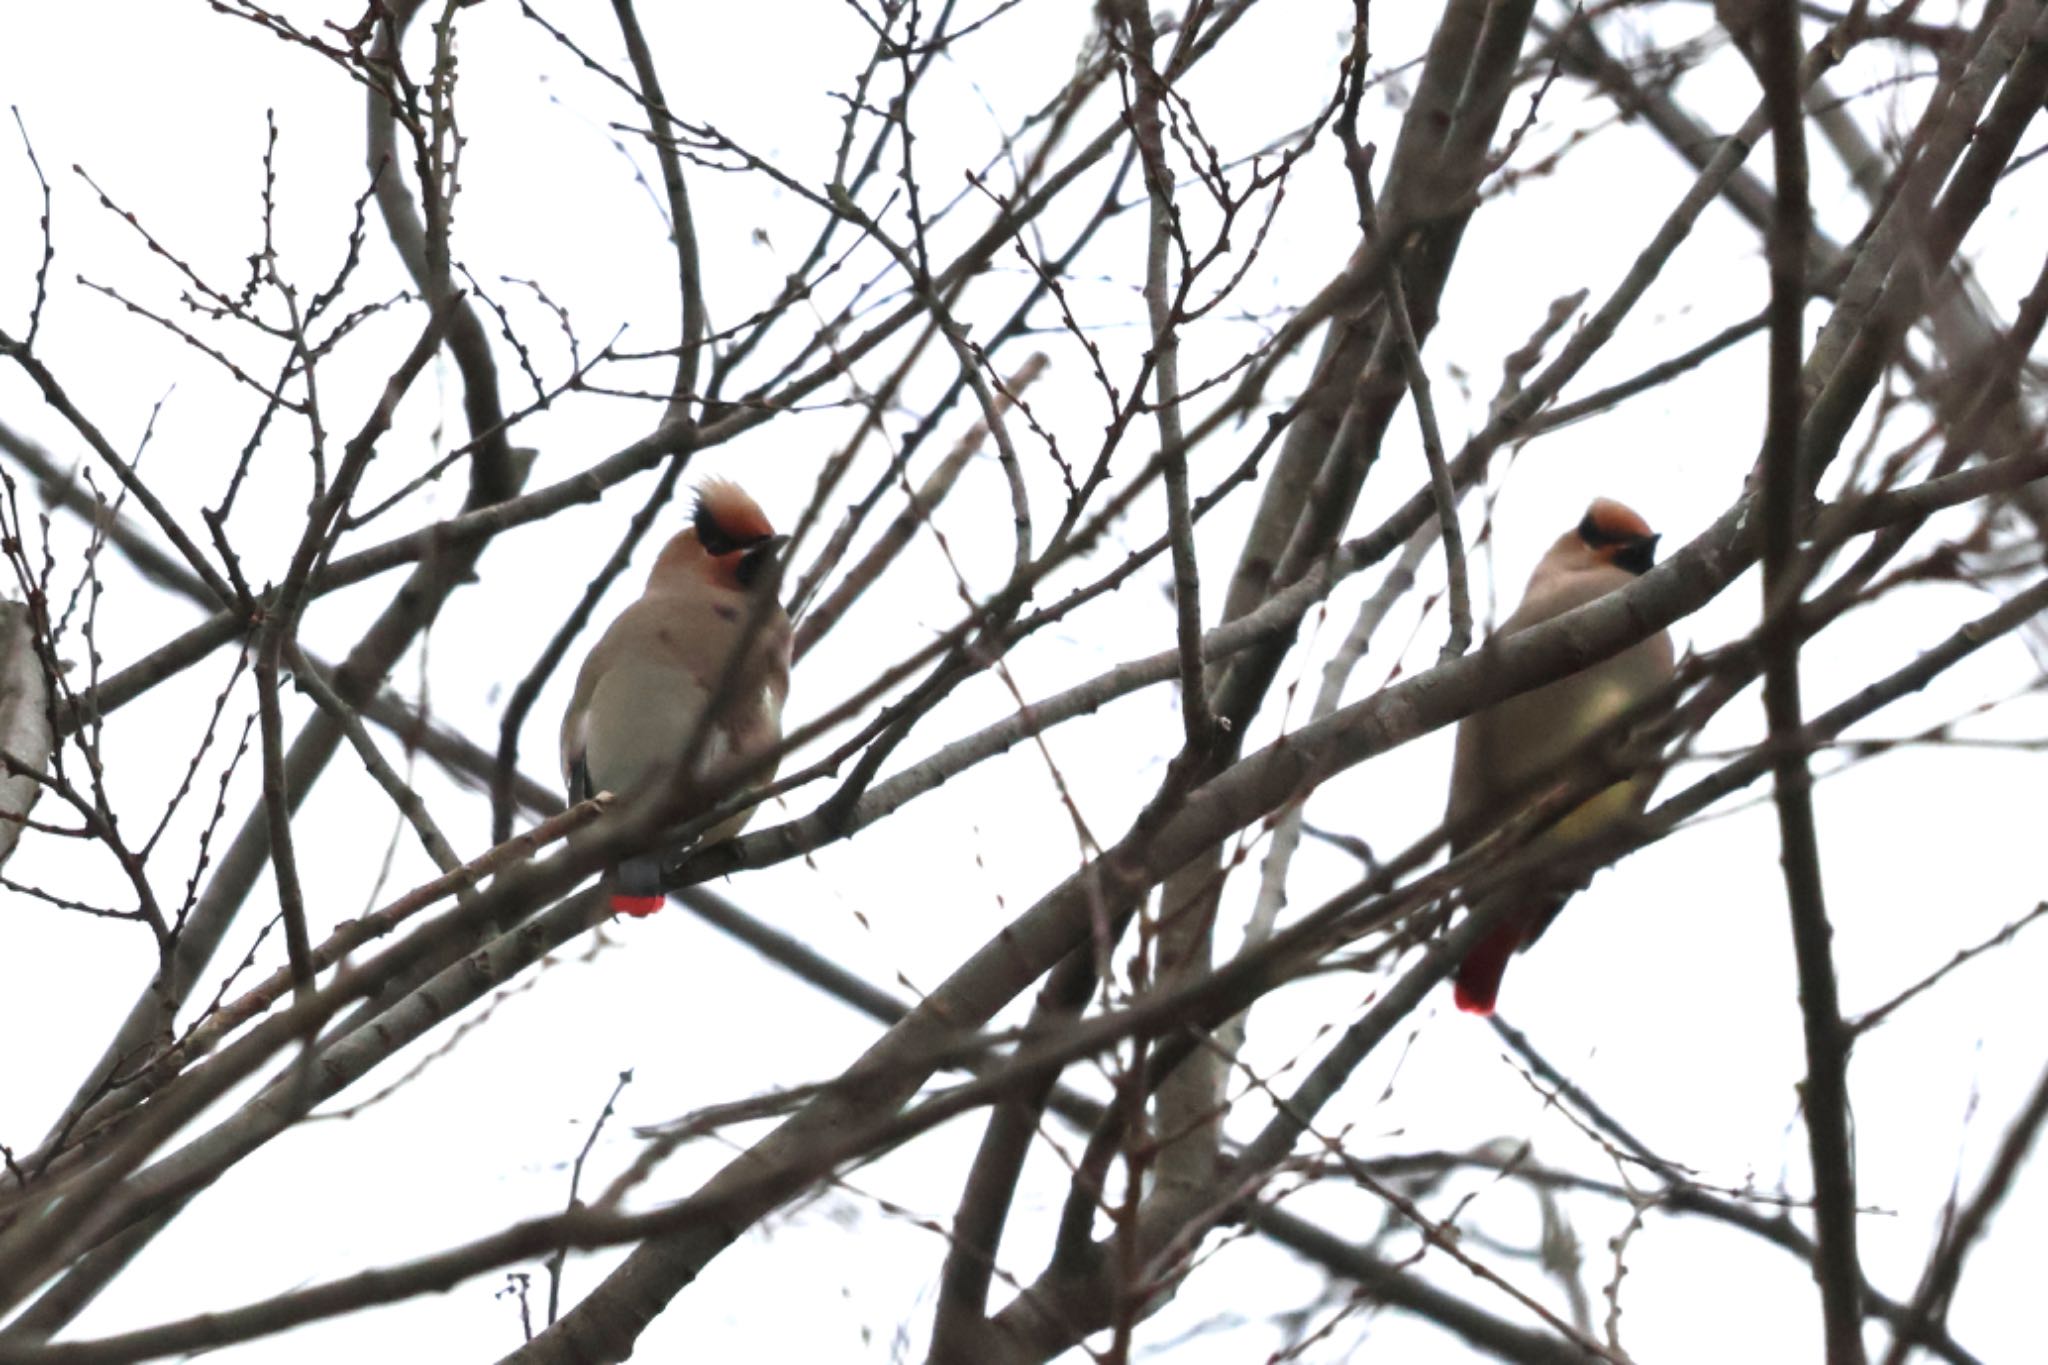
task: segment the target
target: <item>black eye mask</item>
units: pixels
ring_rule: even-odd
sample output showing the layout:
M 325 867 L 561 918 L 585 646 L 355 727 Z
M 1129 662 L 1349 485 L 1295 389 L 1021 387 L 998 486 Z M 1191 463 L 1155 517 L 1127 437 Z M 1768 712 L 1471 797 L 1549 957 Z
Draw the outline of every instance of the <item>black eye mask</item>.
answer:
M 705 551 L 712 556 L 723 556 L 741 548 L 743 544 L 721 527 L 709 508 L 701 502 L 696 507 L 693 517 L 693 526 Z
M 1660 536 L 1653 534 L 1644 536 L 1610 530 L 1600 525 L 1589 511 L 1577 528 L 1577 534 L 1589 547 L 1597 550 L 1620 546 L 1610 557 L 1612 563 L 1634 574 L 1646 573 L 1654 564 L 1655 548 Z
M 1634 538 L 1628 534 L 1610 531 L 1601 525 L 1595 518 L 1592 512 L 1588 512 L 1582 519 L 1577 529 L 1578 536 L 1590 546 L 1596 548 L 1623 543 Z

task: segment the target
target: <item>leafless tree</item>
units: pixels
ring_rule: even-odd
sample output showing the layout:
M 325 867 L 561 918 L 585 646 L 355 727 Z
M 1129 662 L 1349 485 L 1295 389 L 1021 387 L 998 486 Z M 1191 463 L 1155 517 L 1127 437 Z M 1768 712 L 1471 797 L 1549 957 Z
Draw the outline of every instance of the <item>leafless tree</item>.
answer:
M 1855 1051 L 1970 1007 L 1962 982 L 2031 947 L 2026 905 L 1992 906 L 1993 935 L 1923 912 L 1892 937 L 1896 980 L 1844 972 L 1834 947 L 1844 860 L 1944 858 L 1911 808 L 1826 839 L 1832 780 L 1922 750 L 1953 766 L 2039 745 L 1991 724 L 2038 700 L 2048 465 L 2040 402 L 2048 272 L 2029 129 L 2048 94 L 2048 3 L 1442 2 L 1205 0 L 1157 13 L 1132 0 L 901 0 L 759 7 L 792 49 L 703 49 L 704 9 L 376 0 L 359 16 L 218 0 L 179 8 L 200 52 L 259 38 L 273 62 L 367 111 L 362 164 L 312 164 L 273 116 L 233 193 L 261 187 L 236 243 L 184 241 L 27 105 L 5 209 L 41 246 L 5 262 L 0 529 L 13 583 L 0 696 L 10 981 L 116 977 L 133 1005 L 103 1026 L 58 1113 L 0 1110 L 0 1362 L 133 1362 L 298 1331 L 295 1359 L 343 1324 L 435 1290 L 517 1299 L 460 1352 L 534 1363 L 623 1360 L 658 1322 L 688 1335 L 713 1261 L 742 1257 L 760 1289 L 762 1359 L 799 1340 L 790 1243 L 754 1235 L 820 1198 L 930 1228 L 921 1309 L 873 1306 L 898 1356 L 994 1363 L 1208 1346 L 1233 1358 L 1347 1359 L 1368 1332 L 1427 1322 L 1438 1350 L 1517 1361 L 1630 1360 L 1622 1282 L 1652 1237 L 1681 1247 L 1702 1315 L 1743 1311 L 1707 1287 L 1747 1250 L 1817 1295 L 1807 1324 L 1755 1323 L 1759 1358 L 1975 1360 L 2001 1309 L 1950 1312 L 2048 1113 L 2048 1075 L 1975 1113 L 1990 1148 L 1950 1168 L 1939 1224 L 1910 1227 L 1918 1278 L 1858 1247 L 1887 1190 L 1858 1186 L 1858 1130 L 1892 1085 Z M 546 1214 L 519 1207 L 475 1238 L 403 1237 L 406 1257 L 311 1281 L 295 1259 L 320 1234 L 288 1210 L 259 1229 L 209 1211 L 210 1188 L 314 1122 L 397 1093 L 494 1127 L 515 1081 L 478 1093 L 435 1065 L 557 954 L 619 937 L 593 879 L 645 825 L 603 798 L 564 809 L 547 740 L 559 687 L 699 472 L 723 458 L 783 519 L 798 661 L 780 770 L 697 822 L 758 805 L 748 833 L 666 859 L 676 904 L 764 957 L 722 1037 L 647 1043 L 743 1054 L 805 993 L 827 992 L 875 1024 L 862 1050 L 824 1028 L 797 1039 L 807 1079 L 767 1072 L 632 1136 L 614 1116 L 630 1076 L 586 1068 L 593 1123 Z M 1797 1002 L 1799 1140 L 1724 1179 L 1685 1150 L 1682 1100 L 1713 1105 L 1717 1074 L 1602 1095 L 1505 1022 L 1486 1037 L 1565 1137 L 1503 1114 L 1486 1142 L 1415 1148 L 1403 1135 L 1466 1083 L 1397 1056 L 1477 1022 L 1445 1011 L 1439 983 L 1500 916 L 1464 909 L 1510 878 L 1591 874 L 1642 849 L 1664 881 L 1636 942 L 1681 962 L 1723 909 L 1698 831 L 1758 803 L 1748 857 L 1768 875 Z M 1678 677 L 1446 860 L 1439 778 L 1394 766 L 1465 717 L 1689 621 Z M 1505 474 L 1567 447 L 1639 451 L 1634 480 L 1681 543 L 1630 589 L 1489 643 L 1491 570 L 1559 532 Z M 786 870 L 844 847 L 895 850 L 856 868 L 963 937 L 913 993 L 878 986 L 813 944 Z M 268 1262 L 297 1287 L 230 1293 L 166 1320 L 79 1315 L 136 1276 L 172 1225 L 209 1227 L 221 1286 Z M 206 399 L 205 460 L 152 458 L 152 425 L 95 411 L 110 383 L 149 403 L 160 377 L 102 371 L 117 345 L 149 351 Z M 916 851 L 962 803 L 982 829 L 1011 828 L 995 910 L 935 904 Z M 1518 840 L 1634 769 L 1664 777 L 1651 809 L 1555 869 Z M 576 269 L 662 248 L 660 344 L 594 328 Z M 479 83 L 513 69 L 604 130 L 558 161 L 491 123 Z M 667 226 L 574 215 L 573 159 L 641 184 Z M 499 235 L 508 185 L 575 247 L 529 264 Z M 8 1052 L 36 1051 L 58 1007 L 22 989 L 0 1002 Z M 1943 806 L 2042 810 L 2037 762 L 2020 794 L 1949 776 Z M 755 105 L 714 103 L 687 74 L 720 59 L 749 71 Z M 1603 1006 L 1553 938 L 1537 988 Z M 95 259 L 69 244 L 79 220 L 120 229 L 141 253 Z M 1318 1270 L 1314 1294 L 1259 1279 L 1269 1245 Z M 1901 703 L 1955 683 L 1958 711 L 1900 730 Z M 1636 1035 L 1727 1029 L 1677 1012 L 1611 1020 Z M 796 44 L 829 54 L 830 98 L 793 85 Z M 1541 1234 L 1502 1231 L 1501 1193 L 1525 1195 Z M 227 56 L 183 63 L 189 81 L 233 82 Z M 1566 238 L 1616 264 L 1579 279 Z M 1730 1010 L 1763 1009 L 1761 986 L 1728 983 Z M 1662 403 L 1718 423 L 1678 432 Z

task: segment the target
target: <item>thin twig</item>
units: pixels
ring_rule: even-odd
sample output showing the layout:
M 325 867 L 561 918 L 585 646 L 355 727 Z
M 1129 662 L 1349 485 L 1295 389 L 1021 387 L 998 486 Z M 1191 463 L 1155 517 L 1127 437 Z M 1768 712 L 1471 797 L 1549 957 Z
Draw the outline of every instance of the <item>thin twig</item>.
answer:
M 606 1123 L 612 1115 L 620 1095 L 633 1078 L 633 1071 L 629 1068 L 620 1072 L 614 1088 L 593 1124 L 573 1164 L 565 1214 L 574 1214 L 581 1206 L 579 1194 L 581 1180 L 585 1165 Z M 553 1324 L 559 1316 L 561 1283 L 569 1248 L 565 1244 L 544 1262 L 548 1277 L 547 1323 Z

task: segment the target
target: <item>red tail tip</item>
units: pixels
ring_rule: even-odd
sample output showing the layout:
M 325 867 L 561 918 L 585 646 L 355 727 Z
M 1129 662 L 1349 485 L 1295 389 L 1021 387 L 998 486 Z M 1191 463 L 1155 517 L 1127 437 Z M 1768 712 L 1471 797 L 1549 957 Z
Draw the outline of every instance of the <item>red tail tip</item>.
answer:
M 1455 979 L 1454 1002 L 1460 1011 L 1482 1016 L 1491 1014 L 1494 1010 L 1502 979 L 1510 958 L 1522 944 L 1525 926 L 1518 920 L 1511 919 L 1491 933 L 1472 949 L 1460 965 Z
M 1454 1003 L 1460 1011 L 1479 1016 L 1489 1016 L 1495 1011 L 1495 998 L 1491 996 L 1482 997 L 1470 991 L 1462 980 L 1454 984 Z
M 661 895 L 641 896 L 614 894 L 610 902 L 612 910 L 618 914 L 636 918 L 646 917 L 661 909 L 666 903 L 666 897 Z

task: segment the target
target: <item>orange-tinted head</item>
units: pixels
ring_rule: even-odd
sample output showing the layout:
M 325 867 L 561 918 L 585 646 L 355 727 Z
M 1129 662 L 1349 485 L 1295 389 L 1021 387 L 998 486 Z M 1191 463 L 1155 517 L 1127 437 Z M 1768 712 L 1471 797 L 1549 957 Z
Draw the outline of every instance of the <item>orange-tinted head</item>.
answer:
M 729 480 L 713 478 L 699 486 L 691 526 L 670 539 L 657 561 L 650 579 L 650 587 L 667 580 L 705 579 L 721 587 L 744 592 L 772 560 L 786 538 L 777 535 L 760 507 L 743 489 Z
M 774 534 L 772 526 L 756 502 L 733 481 L 712 477 L 698 486 L 692 526 L 708 554 L 718 557 L 766 540 Z
M 1576 537 L 1595 560 L 1613 565 L 1635 574 L 1646 573 L 1653 564 L 1658 536 L 1638 514 L 1623 504 L 1606 498 L 1597 498 L 1591 504 L 1575 531 Z

